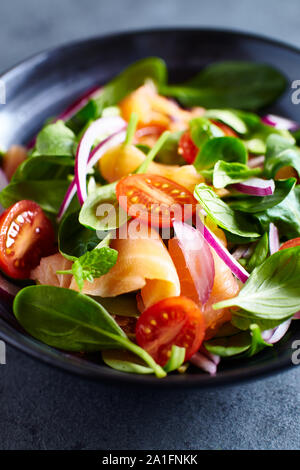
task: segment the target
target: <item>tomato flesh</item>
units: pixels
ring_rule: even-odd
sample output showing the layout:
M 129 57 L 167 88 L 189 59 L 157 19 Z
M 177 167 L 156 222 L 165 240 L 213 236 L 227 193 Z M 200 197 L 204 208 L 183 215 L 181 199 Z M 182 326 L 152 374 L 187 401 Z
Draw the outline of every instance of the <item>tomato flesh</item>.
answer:
M 0 222 L 0 269 L 7 275 L 16 279 L 25 279 L 29 278 L 31 270 L 39 264 L 41 257 L 54 253 L 54 245 L 55 237 L 53 228 L 51 222 L 45 215 L 39 205 L 32 201 L 27 200 L 23 200 L 16 203 L 8 209 L 1 215 Z
M 182 296 L 163 299 L 143 312 L 139 318 L 136 327 L 136 335 L 137 343 L 151 355 L 157 363 L 163 366 L 168 362 L 171 352 L 172 346 L 175 345 L 186 348 L 185 360 L 189 359 L 197 352 L 201 345 L 204 338 L 205 330 L 205 323 L 203 315 L 196 303 L 185 297 Z
M 162 176 L 149 174 L 141 174 L 139 175 L 130 175 L 121 179 L 117 185 L 116 189 L 116 193 L 120 206 L 132 217 L 137 218 L 143 222 L 156 227 L 171 227 L 173 219 L 187 220 L 194 214 L 197 202 L 189 191 L 182 186 Z
M 286 249 L 298 246 L 300 246 L 300 237 L 286 241 L 288 242 L 283 243 L 281 247 L 280 246 L 280 250 Z

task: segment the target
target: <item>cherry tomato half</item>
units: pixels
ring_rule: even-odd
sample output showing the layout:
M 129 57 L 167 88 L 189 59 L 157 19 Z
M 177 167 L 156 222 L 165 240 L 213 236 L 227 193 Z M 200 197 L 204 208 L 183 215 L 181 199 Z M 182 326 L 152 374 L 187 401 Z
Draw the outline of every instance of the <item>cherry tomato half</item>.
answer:
M 39 264 L 41 257 L 46 256 L 53 253 L 55 237 L 53 228 L 51 223 L 38 204 L 29 200 L 23 200 L 16 203 L 4 212 L 0 218 L 0 267 L 6 275 L 16 279 L 24 279 L 29 278 L 30 271 Z
M 286 249 L 298 246 L 300 246 L 300 237 L 286 241 L 288 242 L 283 243 L 281 247 L 280 246 L 280 250 Z
M 179 142 L 178 148 L 178 152 L 184 159 L 188 164 L 192 164 L 194 162 L 197 155 L 199 151 L 198 147 L 195 145 L 191 137 L 190 130 L 186 130 L 182 135 Z M 217 121 L 211 120 L 211 122 L 222 130 L 225 136 L 230 136 L 237 137 L 237 134 L 228 126 L 222 123 Z
M 197 352 L 201 345 L 205 334 L 205 323 L 203 315 L 196 303 L 185 297 L 181 296 L 163 299 L 143 312 L 137 321 L 136 330 L 136 335 L 137 343 L 151 355 L 157 363 L 163 366 L 168 362 L 173 344 L 186 349 L 185 360 L 189 359 Z
M 197 202 L 189 191 L 182 186 L 162 176 L 149 174 L 128 175 L 120 180 L 116 187 L 116 193 L 120 206 L 132 217 L 136 218 L 149 225 L 157 227 L 168 227 L 172 225 L 172 219 L 188 220 L 195 212 Z

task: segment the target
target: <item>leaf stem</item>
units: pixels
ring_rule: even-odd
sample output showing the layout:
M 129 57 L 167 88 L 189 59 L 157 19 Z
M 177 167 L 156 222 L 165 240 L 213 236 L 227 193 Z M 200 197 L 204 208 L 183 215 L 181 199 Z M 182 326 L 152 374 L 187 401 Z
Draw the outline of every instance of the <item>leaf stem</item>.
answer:
M 159 138 L 157 141 L 148 153 L 145 160 L 143 162 L 138 168 L 135 172 L 137 174 L 145 173 L 147 170 L 149 165 L 153 160 L 157 154 L 161 149 L 168 138 L 170 134 L 170 131 L 165 131 Z
M 130 117 L 129 123 L 128 124 L 126 136 L 124 144 L 126 146 L 128 146 L 132 144 L 132 142 L 136 129 L 138 121 L 138 114 L 134 112 L 133 112 Z

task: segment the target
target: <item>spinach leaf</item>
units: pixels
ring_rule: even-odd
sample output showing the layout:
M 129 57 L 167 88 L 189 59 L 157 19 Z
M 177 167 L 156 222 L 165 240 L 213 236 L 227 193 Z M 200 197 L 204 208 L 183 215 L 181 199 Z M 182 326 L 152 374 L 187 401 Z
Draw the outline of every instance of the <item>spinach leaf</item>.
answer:
M 189 124 L 191 138 L 195 145 L 200 148 L 209 140 L 216 137 L 224 137 L 224 133 L 221 129 L 206 118 L 202 117 L 198 117 L 191 120 Z
M 68 121 L 67 125 L 77 133 L 89 120 L 93 120 L 100 116 L 105 108 L 116 105 L 129 94 L 145 83 L 146 79 L 150 79 L 158 85 L 165 83 L 167 78 L 167 70 L 165 62 L 162 59 L 154 57 L 150 57 L 138 61 L 127 68 L 103 87 L 99 95 L 93 99 L 74 116 Z
M 14 315 L 25 330 L 35 338 L 51 346 L 68 351 L 93 352 L 108 349 L 126 349 L 140 357 L 155 373 L 159 377 L 163 377 L 167 374 L 163 370 L 151 357 L 146 351 L 130 341 L 122 330 L 104 308 L 90 297 L 71 290 L 52 286 L 39 285 L 24 288 L 16 296 L 13 305 Z
M 237 133 L 242 135 L 247 134 L 253 129 L 257 127 L 261 122 L 260 117 L 256 114 L 238 110 L 218 109 L 210 109 L 205 112 L 205 117 L 209 119 L 217 120 L 222 122 L 233 129 Z
M 114 297 L 104 297 L 106 298 L 98 297 L 94 297 L 98 302 L 105 307 L 108 312 L 113 315 L 121 316 L 138 318 L 140 314 L 139 310 L 137 309 L 136 294 L 134 293 L 127 293 L 129 294 L 124 294 Z
M 269 239 L 268 234 L 266 231 L 264 234 L 259 240 L 256 245 L 253 253 L 247 263 L 247 270 L 250 272 L 256 267 L 260 265 L 264 262 L 267 257 L 269 253 Z
M 103 246 L 86 252 L 74 261 L 70 270 L 61 271 L 57 271 L 57 274 L 69 274 L 73 275 L 78 286 L 81 292 L 84 285 L 84 281 L 93 282 L 95 278 L 99 278 L 101 276 L 105 274 L 116 264 L 117 260 L 118 253 L 117 251 L 106 246 Z
M 300 185 L 294 187 L 282 201 L 277 205 L 268 209 L 263 212 L 256 213 L 255 216 L 259 221 L 265 231 L 267 231 L 270 223 L 273 222 L 279 230 L 281 236 L 287 237 L 288 239 L 298 237 L 300 236 Z
M 69 181 L 57 180 L 50 180 L 32 181 L 29 180 L 11 183 L 0 192 L 0 204 L 7 209 L 9 207 L 18 201 L 25 199 L 33 200 L 40 205 L 42 209 L 49 213 L 56 214 L 58 213 L 60 206 L 63 200 L 69 185 Z
M 275 182 L 275 190 L 272 195 L 260 197 L 261 196 L 250 196 L 246 197 L 242 196 L 241 200 L 236 200 L 230 203 L 230 207 L 235 210 L 248 213 L 262 213 L 277 206 L 284 201 L 293 190 L 296 182 L 295 178 L 290 178 L 286 180 L 279 180 Z
M 273 133 L 267 140 L 267 149 L 264 168 L 264 171 L 267 178 L 273 178 L 276 174 L 280 168 L 287 166 L 293 167 L 297 172 L 300 177 L 300 149 L 295 146 L 289 140 L 279 136 Z
M 266 142 L 270 135 L 278 135 L 290 141 L 292 145 L 295 141 L 291 134 L 286 130 L 277 129 L 271 126 L 266 125 L 261 123 L 253 129 L 251 131 L 244 139 L 244 142 L 247 148 L 250 153 L 259 155 L 261 154 L 265 154 L 267 149 Z
M 74 159 L 69 157 L 45 156 L 37 156 L 28 158 L 18 167 L 11 180 L 12 183 L 29 180 L 48 180 L 52 179 L 59 180 L 65 180 L 68 176 L 70 174 L 74 173 Z
M 230 232 L 243 237 L 258 237 L 261 235 L 256 230 L 255 219 L 251 220 L 251 216 L 247 216 L 241 213 L 236 212 L 217 196 L 213 189 L 202 183 L 195 187 L 194 195 L 201 205 L 216 224 Z
M 194 164 L 195 168 L 199 171 L 209 169 L 213 167 L 218 160 L 224 160 L 228 162 L 240 162 L 245 164 L 247 162 L 248 154 L 243 141 L 235 137 L 227 137 L 219 137 L 211 139 L 206 142 L 200 150 L 196 157 Z
M 237 306 L 251 313 L 254 324 L 255 319 L 278 320 L 284 321 L 295 313 L 300 310 L 300 291 L 299 287 L 300 279 L 300 247 L 295 247 L 277 252 L 265 260 L 264 263 L 254 269 L 246 283 L 245 283 L 237 297 L 219 302 L 212 307 L 215 309 Z
M 99 239 L 95 231 L 87 228 L 80 224 L 78 219 L 79 215 L 79 210 L 66 215 L 62 220 L 59 227 L 58 235 L 59 251 L 66 257 L 70 257 L 70 258 L 82 256 L 85 252 L 93 250 L 99 243 Z
M 152 374 L 153 370 L 149 367 L 146 366 L 144 361 L 139 360 L 136 356 L 131 353 L 127 351 L 113 350 L 106 350 L 102 352 L 102 358 L 105 364 L 114 369 L 122 372 L 140 374 L 144 375 L 145 374 Z
M 126 212 L 119 206 L 115 190 L 117 182 L 98 187 L 93 193 L 89 194 L 82 207 L 79 216 L 79 222 L 86 227 L 97 231 L 100 240 L 105 231 L 111 230 L 117 228 L 128 220 Z
M 259 168 L 250 169 L 247 165 L 242 163 L 238 163 L 232 162 L 230 163 L 220 160 L 215 165 L 213 172 L 213 186 L 216 188 L 223 188 L 228 185 L 244 181 L 252 177 L 258 175 L 263 171 Z
M 74 147 L 76 140 L 75 134 L 67 127 L 63 121 L 57 121 L 56 123 L 47 125 L 41 130 L 37 136 L 36 143 L 36 150 L 40 155 L 59 156 L 74 156 Z
M 176 97 L 184 106 L 194 106 L 199 105 L 208 108 L 239 108 L 247 110 L 255 110 L 272 103 L 284 92 L 287 84 L 286 80 L 280 72 L 268 65 L 251 62 L 233 61 L 227 61 L 210 65 L 203 70 L 192 79 L 182 84 L 174 85 L 160 85 L 160 92 L 166 95 Z

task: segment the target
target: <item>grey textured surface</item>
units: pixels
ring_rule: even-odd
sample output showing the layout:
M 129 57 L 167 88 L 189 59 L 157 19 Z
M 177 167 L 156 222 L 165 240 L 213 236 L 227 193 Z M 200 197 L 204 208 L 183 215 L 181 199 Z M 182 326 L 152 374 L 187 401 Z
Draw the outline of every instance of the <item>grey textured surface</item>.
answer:
M 162 392 L 135 388 L 127 388 L 89 382 L 48 367 L 8 347 L 6 365 L 0 365 L 0 449 L 299 449 L 300 445 L 300 369 L 295 367 L 284 373 L 258 381 L 215 390 L 166 391 Z M 26 0 L 12 0 L 0 3 L 0 69 L 3 70 L 39 50 L 75 39 L 116 31 L 166 25 L 201 26 L 217 26 L 261 33 L 300 46 L 299 18 L 300 14 L 300 0 L 289 0 L 284 3 L 272 0 L 211 0 L 207 2 L 195 0 L 113 0 L 107 2 L 100 0 Z

